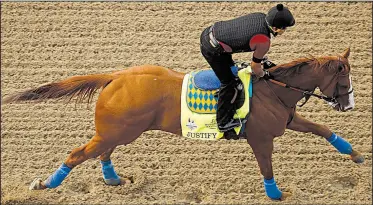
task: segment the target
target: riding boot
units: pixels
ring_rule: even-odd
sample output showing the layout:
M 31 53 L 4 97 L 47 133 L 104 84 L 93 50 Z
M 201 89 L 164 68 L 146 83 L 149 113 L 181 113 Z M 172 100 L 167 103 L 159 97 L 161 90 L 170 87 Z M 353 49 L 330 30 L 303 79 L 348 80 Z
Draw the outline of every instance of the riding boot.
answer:
M 236 108 L 235 104 L 242 91 L 243 86 L 239 79 L 235 79 L 230 82 L 226 84 L 225 83 L 221 83 L 221 88 L 220 86 L 217 108 L 217 121 L 218 127 L 221 132 L 225 132 L 234 128 L 240 125 L 242 125 L 241 124 L 239 120 L 235 120 L 233 119 L 236 109 Z

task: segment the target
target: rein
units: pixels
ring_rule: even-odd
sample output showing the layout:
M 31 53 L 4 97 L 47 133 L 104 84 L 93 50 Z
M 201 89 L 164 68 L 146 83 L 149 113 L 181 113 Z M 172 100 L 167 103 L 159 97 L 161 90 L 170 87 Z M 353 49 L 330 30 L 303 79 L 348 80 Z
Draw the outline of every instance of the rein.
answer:
M 301 105 L 297 105 L 300 107 L 304 106 L 308 101 L 311 96 L 316 97 L 330 103 L 336 104 L 338 103 L 337 99 L 344 96 L 351 94 L 354 90 L 352 89 L 348 92 L 344 94 L 339 94 L 333 97 L 329 97 L 325 95 L 321 95 L 315 94 L 313 92 L 294 87 L 288 85 L 282 82 L 272 79 L 268 79 L 268 81 L 280 86 L 286 88 L 302 93 L 305 99 L 305 103 L 304 101 Z M 277 98 L 279 98 L 275 93 L 273 94 L 275 94 Z M 329 84 L 327 87 L 328 87 L 331 85 Z M 283 101 L 282 104 L 284 104 Z
M 325 101 L 329 103 L 335 104 L 339 104 L 338 103 L 337 99 L 343 96 L 345 96 L 351 94 L 353 91 L 353 89 L 352 89 L 348 92 L 344 94 L 338 94 L 332 97 L 329 97 L 325 95 L 322 95 L 314 94 L 314 89 L 312 92 L 298 88 L 290 86 L 282 82 L 272 79 L 268 79 L 268 81 L 280 86 L 286 88 L 302 93 L 304 98 L 305 98 L 305 103 L 304 101 L 301 105 L 297 105 L 300 107 L 304 106 L 308 101 L 311 96 L 316 97 Z M 332 80 L 336 77 L 338 77 L 337 73 L 330 82 L 329 84 L 324 90 L 328 88 L 330 88 L 329 87 L 333 81 Z M 275 93 L 274 93 L 279 100 L 285 105 Z M 340 58 L 339 56 L 338 62 L 340 63 Z
M 274 80 L 275 79 L 269 79 L 269 81 L 277 85 L 293 90 L 299 92 L 301 92 L 306 100 L 306 101 L 301 104 L 302 105 L 297 105 L 300 107 L 304 106 L 308 101 L 311 96 L 313 96 L 323 100 L 327 102 L 334 103 L 334 104 L 338 103 L 337 100 L 337 98 L 347 95 L 351 94 L 353 91 L 353 89 L 347 93 L 340 95 L 338 95 L 334 97 L 330 97 L 323 95 L 314 94 L 312 90 L 312 92 L 310 91 L 304 90 L 294 87 L 288 85 L 282 82 Z

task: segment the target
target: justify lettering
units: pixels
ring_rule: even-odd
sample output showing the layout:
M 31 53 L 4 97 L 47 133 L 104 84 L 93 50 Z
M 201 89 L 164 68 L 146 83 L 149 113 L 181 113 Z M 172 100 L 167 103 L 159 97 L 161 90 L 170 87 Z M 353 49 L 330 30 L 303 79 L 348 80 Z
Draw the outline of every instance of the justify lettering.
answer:
M 218 133 L 194 133 L 188 132 L 187 137 L 192 138 L 197 138 L 195 139 L 201 138 L 212 139 L 212 136 L 215 140 L 216 138 L 216 134 Z

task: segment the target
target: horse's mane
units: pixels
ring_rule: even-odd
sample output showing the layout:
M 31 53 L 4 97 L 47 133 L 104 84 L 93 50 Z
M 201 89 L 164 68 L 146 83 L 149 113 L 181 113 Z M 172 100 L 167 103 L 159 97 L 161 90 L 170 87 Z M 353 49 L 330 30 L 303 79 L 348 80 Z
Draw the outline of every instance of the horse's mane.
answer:
M 308 56 L 310 57 L 305 57 L 297 59 L 289 63 L 278 65 L 270 69 L 269 70 L 271 74 L 275 76 L 278 75 L 285 77 L 290 77 L 294 75 L 300 74 L 300 70 L 304 65 L 308 65 L 313 69 L 320 72 L 326 69 L 331 72 L 336 70 L 338 68 L 338 64 L 343 65 L 345 65 L 345 62 L 341 60 L 337 57 L 328 56 L 326 57 L 321 57 L 317 58 L 311 55 Z

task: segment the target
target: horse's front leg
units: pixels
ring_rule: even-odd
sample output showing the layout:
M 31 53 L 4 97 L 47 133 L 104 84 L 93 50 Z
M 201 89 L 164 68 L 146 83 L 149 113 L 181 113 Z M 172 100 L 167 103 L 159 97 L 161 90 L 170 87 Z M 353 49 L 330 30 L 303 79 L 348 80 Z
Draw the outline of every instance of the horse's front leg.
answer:
M 248 142 L 250 145 L 253 151 L 258 163 L 262 176 L 263 174 L 264 180 L 263 178 L 266 195 L 270 198 L 276 200 L 283 200 L 288 197 L 292 195 L 291 194 L 286 192 L 281 192 L 278 188 L 275 180 L 273 175 L 272 164 L 273 141 L 273 137 L 269 136 L 268 137 L 262 136 L 264 137 L 260 137 L 260 140 L 256 139 L 248 138 Z
M 299 115 L 299 114 L 295 113 L 293 119 L 286 128 L 296 131 L 305 132 L 310 132 L 316 135 L 324 137 L 327 141 L 331 144 L 341 153 L 350 155 L 350 158 L 356 163 L 361 163 L 365 160 L 364 159 L 363 155 L 357 151 L 353 149 L 350 143 L 345 140 L 328 129 L 325 125 L 321 125 L 310 121 Z

